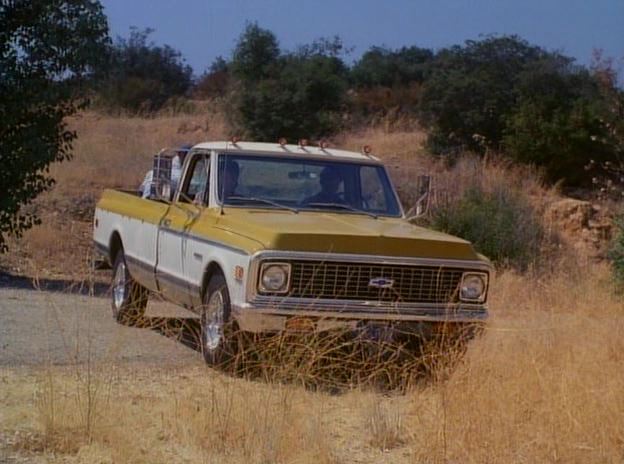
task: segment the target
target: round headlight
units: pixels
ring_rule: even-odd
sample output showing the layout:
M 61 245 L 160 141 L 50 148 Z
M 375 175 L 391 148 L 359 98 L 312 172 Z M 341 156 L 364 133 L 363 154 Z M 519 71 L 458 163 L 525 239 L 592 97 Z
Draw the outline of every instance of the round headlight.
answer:
M 261 283 L 261 290 L 271 292 L 283 292 L 287 290 L 288 278 L 288 266 L 281 264 L 269 264 L 262 268 Z
M 467 301 L 480 301 L 483 299 L 486 286 L 485 276 L 480 274 L 465 274 L 462 280 L 462 283 L 460 291 L 460 299 Z

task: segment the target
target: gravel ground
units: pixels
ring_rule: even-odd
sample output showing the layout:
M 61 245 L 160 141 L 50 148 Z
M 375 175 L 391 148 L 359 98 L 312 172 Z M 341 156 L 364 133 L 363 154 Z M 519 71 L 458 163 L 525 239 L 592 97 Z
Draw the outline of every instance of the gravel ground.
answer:
M 141 323 L 142 328 L 126 327 L 116 323 L 112 318 L 109 298 L 105 295 L 94 297 L 57 291 L 42 291 L 26 288 L 3 279 L 0 283 L 0 366 L 8 367 L 73 364 L 88 361 L 152 364 L 161 365 L 170 363 L 178 366 L 184 363 L 196 364 L 203 362 L 197 350 L 196 335 L 198 328 L 197 320 L 190 312 L 162 302 L 150 302 L 145 318 Z

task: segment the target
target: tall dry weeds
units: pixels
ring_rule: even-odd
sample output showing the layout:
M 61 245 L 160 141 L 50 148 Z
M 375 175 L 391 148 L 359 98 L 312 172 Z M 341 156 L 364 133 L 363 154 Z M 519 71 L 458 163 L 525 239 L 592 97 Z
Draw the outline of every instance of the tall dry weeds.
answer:
M 46 418 L 30 407 L 32 399 L 23 390 L 35 391 L 37 378 L 18 370 L 4 371 L 4 394 L 0 399 L 4 428 L 24 427 L 43 439 L 48 451 L 82 462 L 242 462 L 501 462 L 621 462 L 624 457 L 624 354 L 622 304 L 611 288 L 608 269 L 598 266 L 574 269 L 569 263 L 548 275 L 528 277 L 509 271 L 499 274 L 492 285 L 491 318 L 482 336 L 470 343 L 464 359 L 449 373 L 426 375 L 402 392 L 356 385 L 335 392 L 317 391 L 301 386 L 296 373 L 286 380 L 279 358 L 272 370 L 278 377 L 255 377 L 251 379 L 201 367 L 172 369 L 130 368 L 117 363 L 116 375 L 111 378 L 110 399 L 100 411 L 88 441 L 70 427 L 57 427 L 56 438 L 45 443 Z M 87 378 L 84 372 L 80 379 L 69 370 L 52 367 L 49 372 L 55 388 L 47 390 L 48 401 L 62 406 L 62 414 L 80 425 L 88 403 L 75 401 L 77 386 Z M 290 363 L 288 369 L 300 369 L 299 379 L 310 375 L 309 365 Z
M 506 270 L 492 281 L 491 318 L 483 335 L 470 343 L 464 359 L 447 372 L 445 363 L 430 362 L 423 377 L 417 364 L 382 358 L 346 356 L 332 343 L 315 345 L 300 343 L 286 353 L 273 343 L 248 363 L 257 376 L 201 368 L 157 369 L 124 366 L 115 353 L 123 352 L 123 339 L 112 352 L 108 365 L 76 363 L 71 369 L 50 366 L 44 375 L 34 375 L 19 369 L 3 369 L 0 402 L 1 432 L 9 434 L 26 429 L 31 435 L 18 435 L 10 445 L 51 459 L 55 456 L 78 462 L 442 462 L 622 462 L 624 458 L 624 321 L 621 298 L 612 291 L 607 267 L 582 265 L 569 258 L 552 264 L 548 272 L 525 276 Z M 102 118 L 89 114 L 74 126 L 85 135 L 76 147 L 76 161 L 56 167 L 60 183 L 54 194 L 59 202 L 109 186 L 130 186 L 139 181 L 153 151 L 167 144 L 190 141 L 196 131 L 198 138 L 221 138 L 225 127 L 199 116 L 174 116 L 155 120 Z M 370 143 L 389 165 L 395 181 L 407 192 L 415 175 L 434 172 L 438 194 L 458 195 L 476 180 L 486 189 L 510 181 L 527 192 L 540 208 L 553 192 L 542 188 L 538 175 L 494 161 L 464 160 L 450 168 L 426 156 L 420 149 L 424 134 L 374 130 L 345 136 L 343 146 L 358 149 L 362 142 Z M 55 246 L 65 246 L 77 232 L 64 235 L 65 223 L 60 219 L 34 231 L 32 247 L 45 249 L 45 257 L 32 259 L 33 270 L 52 259 L 59 260 Z M 403 390 L 379 390 L 378 373 L 406 386 Z M 340 385 L 340 390 L 315 390 L 308 387 L 321 377 Z M 89 345 L 74 342 L 85 335 L 66 334 L 68 345 L 84 355 Z M 346 375 L 354 362 L 367 360 L 359 375 Z

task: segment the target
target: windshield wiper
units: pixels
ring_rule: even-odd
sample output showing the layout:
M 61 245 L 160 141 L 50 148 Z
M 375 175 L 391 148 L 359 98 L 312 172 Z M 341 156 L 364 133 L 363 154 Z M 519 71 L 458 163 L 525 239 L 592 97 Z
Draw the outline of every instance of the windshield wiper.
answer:
M 306 204 L 306 206 L 334 207 L 346 209 L 355 212 L 368 215 L 376 219 L 379 217 L 371 212 L 359 209 L 347 204 L 338 203 L 330 202 L 311 202 Z
M 239 196 L 228 196 L 225 200 L 249 201 L 263 203 L 271 205 L 297 213 L 300 211 L 295 208 L 273 201 L 268 199 L 255 197 Z

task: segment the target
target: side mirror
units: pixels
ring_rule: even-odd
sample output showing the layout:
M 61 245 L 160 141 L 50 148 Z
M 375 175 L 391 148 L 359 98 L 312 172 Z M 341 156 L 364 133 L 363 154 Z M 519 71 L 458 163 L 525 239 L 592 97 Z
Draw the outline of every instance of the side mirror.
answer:
M 157 200 L 169 202 L 172 194 L 171 190 L 172 182 L 171 178 L 172 162 L 171 156 L 163 154 L 164 149 L 159 154 L 155 155 L 153 160 L 152 181 L 150 188 L 150 198 Z
M 431 176 L 425 175 L 421 175 L 416 178 L 416 184 L 415 186 L 417 197 L 416 203 L 406 214 L 407 221 L 421 217 L 426 214 L 429 208 L 429 204 L 431 188 Z

